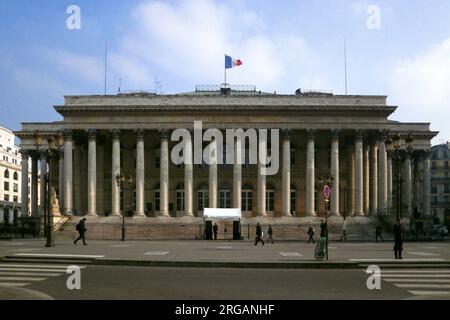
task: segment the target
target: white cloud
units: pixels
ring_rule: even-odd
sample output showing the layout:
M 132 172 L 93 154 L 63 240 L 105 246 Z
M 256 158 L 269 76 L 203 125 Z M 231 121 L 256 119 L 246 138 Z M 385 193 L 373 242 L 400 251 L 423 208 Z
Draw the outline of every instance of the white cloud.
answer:
M 410 121 L 431 122 L 433 129 L 441 132 L 436 140 L 450 140 L 450 130 L 449 126 L 450 112 L 450 38 L 440 44 L 432 47 L 425 52 L 414 57 L 405 59 L 396 63 L 390 76 L 390 94 L 393 101 L 400 106 L 396 114 L 396 118 L 406 121 Z

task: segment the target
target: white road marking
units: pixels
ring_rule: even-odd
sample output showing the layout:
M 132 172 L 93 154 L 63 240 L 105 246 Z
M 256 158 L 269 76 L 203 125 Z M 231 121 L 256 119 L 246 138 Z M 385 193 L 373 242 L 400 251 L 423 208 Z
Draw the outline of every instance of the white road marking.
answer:
M 27 252 L 40 251 L 43 249 L 41 248 L 20 248 L 22 249 L 17 249 L 7 250 L 10 252 Z
M 447 270 L 422 270 L 416 269 L 418 270 L 382 270 L 382 274 L 389 273 L 398 273 L 402 274 L 409 273 L 423 273 L 421 274 L 428 273 L 437 273 L 435 274 L 444 273 L 450 273 L 450 270 L 446 269 Z
M 450 292 L 448 291 L 407 291 L 410 293 L 414 295 L 450 295 Z
M 4 282 L 6 283 L 0 283 L 0 288 L 1 286 L 10 287 L 22 287 L 30 285 L 30 283 L 8 283 Z
M 151 251 L 144 254 L 145 255 L 160 256 L 165 255 L 169 253 L 168 251 Z
M 40 254 L 23 253 L 19 253 L 14 255 L 15 256 L 20 256 L 39 257 L 57 257 L 78 258 L 102 258 L 106 256 L 102 255 L 80 255 L 60 254 Z
M 54 277 L 59 276 L 63 274 L 64 273 L 44 273 L 26 272 L 16 272 L 8 271 L 6 272 L 0 271 L 0 275 L 19 276 L 37 276 Z
M 450 284 L 393 284 L 396 286 L 400 288 L 431 288 L 429 289 L 435 288 L 439 289 L 446 288 L 450 288 Z
M 438 247 L 432 246 L 419 246 L 420 248 L 431 249 L 438 249 Z
M 227 250 L 232 249 L 232 246 L 218 246 L 217 249 Z
M 383 272 L 382 274 L 382 278 L 397 278 L 395 277 L 402 278 L 428 278 L 426 277 L 435 278 L 450 278 L 450 274 L 441 274 L 443 275 L 437 274 L 391 274 L 383 275 Z
M 285 257 L 301 257 L 302 255 L 300 253 L 296 252 L 280 252 L 280 256 L 281 255 Z
M 10 245 L 15 246 L 25 245 L 27 243 L 17 242 L 12 242 L 14 243 L 10 243 Z
M 125 245 L 117 244 L 115 245 L 110 245 L 111 248 L 120 248 L 129 247 L 132 245 Z
M 34 264 L 0 264 L 0 268 L 4 268 L 4 267 L 8 268 L 12 267 L 27 268 L 33 268 L 37 267 L 40 268 L 57 269 L 61 269 L 69 267 L 70 265 L 54 265 Z M 80 268 L 85 268 L 85 266 L 80 266 Z
M 394 259 L 376 259 L 370 258 L 372 259 L 348 259 L 349 261 L 360 262 L 400 262 L 398 263 L 405 262 L 437 262 L 444 261 L 444 259 L 434 258 L 424 258 L 404 259 L 400 260 Z
M 391 282 L 409 282 L 426 283 L 428 282 L 433 283 L 450 283 L 450 279 L 383 279 L 384 281 Z
M 338 249 L 338 247 L 329 246 L 328 248 L 331 249 Z
M 431 253 L 425 252 L 407 252 L 408 254 L 420 256 L 440 256 L 440 254 Z
M 28 277 L 0 277 L 0 281 L 42 281 L 47 279 L 48 278 L 44 278 Z
M 1 266 L 0 271 L 22 271 L 26 272 L 30 271 L 37 272 L 46 272 L 50 273 L 55 272 L 60 272 L 65 273 L 67 270 L 67 268 L 63 269 L 51 269 L 53 270 L 48 269 L 30 268 L 6 268 L 2 267 Z

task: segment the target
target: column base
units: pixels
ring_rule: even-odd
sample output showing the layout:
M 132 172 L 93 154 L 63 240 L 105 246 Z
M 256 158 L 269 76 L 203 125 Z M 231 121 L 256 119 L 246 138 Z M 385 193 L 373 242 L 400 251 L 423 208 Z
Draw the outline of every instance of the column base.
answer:
M 170 218 L 170 217 L 169 213 L 162 213 L 158 216 L 161 217 L 166 218 Z
M 362 212 L 360 213 L 355 213 L 354 216 L 357 217 L 363 217 L 366 215 Z
M 192 213 L 186 213 L 182 216 L 185 217 L 193 218 L 194 216 L 194 214 Z
M 258 212 L 257 217 L 267 217 L 267 213 L 259 213 Z
M 309 217 L 315 217 L 318 215 L 315 213 L 306 213 L 306 216 Z
M 142 213 L 135 212 L 133 216 L 140 217 L 145 217 L 145 213 L 141 212 Z
M 285 213 L 281 216 L 286 217 L 294 217 L 289 213 Z
M 340 212 L 332 212 L 331 211 L 330 216 L 337 217 L 341 216 Z
M 95 217 L 99 216 L 95 213 L 87 213 L 87 215 L 85 216 L 91 217 Z

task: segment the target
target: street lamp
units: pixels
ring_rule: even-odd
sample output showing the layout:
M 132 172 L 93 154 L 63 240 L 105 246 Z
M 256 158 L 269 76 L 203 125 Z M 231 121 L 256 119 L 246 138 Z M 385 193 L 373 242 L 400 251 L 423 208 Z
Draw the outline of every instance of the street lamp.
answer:
M 118 186 L 118 187 L 122 189 L 124 186 L 129 185 L 131 186 L 133 183 L 133 179 L 132 175 L 130 175 L 126 176 L 122 174 L 117 174 L 116 177 L 116 182 Z M 122 214 L 122 234 L 121 241 L 125 241 L 125 209 Z
M 44 154 L 47 157 L 49 169 L 47 174 L 45 175 L 44 180 L 40 182 L 44 184 L 44 190 L 46 191 L 44 199 L 41 200 L 44 201 L 44 227 L 46 239 L 45 247 L 53 247 L 55 246 L 53 238 L 53 215 L 50 201 L 51 187 L 51 172 L 52 170 L 51 161 L 54 155 L 58 150 L 63 143 L 63 138 L 61 132 L 54 135 L 50 135 L 47 139 L 48 147 Z M 42 134 L 37 130 L 34 135 L 34 143 L 37 149 L 42 145 Z
M 328 260 L 328 217 L 330 209 L 331 192 L 330 191 L 333 186 L 334 177 L 331 175 L 329 175 L 325 177 L 320 177 L 318 181 L 320 186 L 323 190 L 325 198 L 325 211 L 326 225 L 327 227 L 325 236 L 326 240 L 326 260 Z M 327 189 L 328 191 L 325 190 Z

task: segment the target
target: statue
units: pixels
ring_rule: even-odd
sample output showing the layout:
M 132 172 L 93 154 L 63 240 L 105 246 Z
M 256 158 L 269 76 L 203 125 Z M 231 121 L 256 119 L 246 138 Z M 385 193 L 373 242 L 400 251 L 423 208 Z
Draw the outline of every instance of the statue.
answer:
M 51 197 L 51 211 L 53 216 L 59 216 L 61 215 L 60 211 L 59 202 L 56 193 L 55 189 L 52 186 Z

